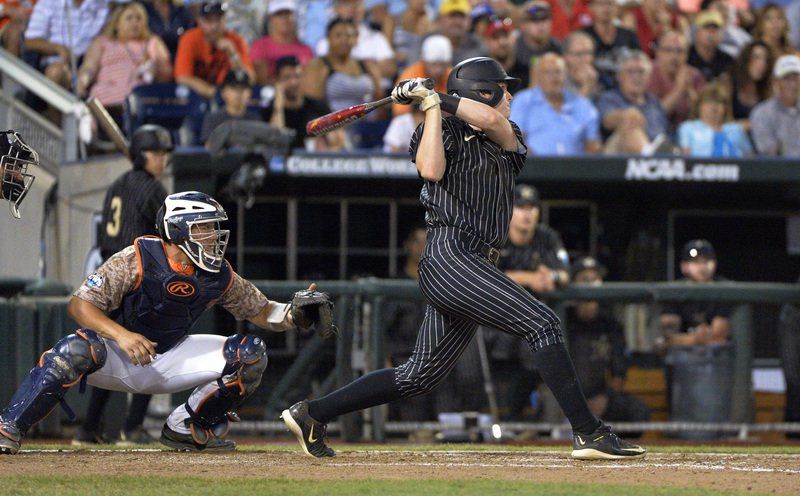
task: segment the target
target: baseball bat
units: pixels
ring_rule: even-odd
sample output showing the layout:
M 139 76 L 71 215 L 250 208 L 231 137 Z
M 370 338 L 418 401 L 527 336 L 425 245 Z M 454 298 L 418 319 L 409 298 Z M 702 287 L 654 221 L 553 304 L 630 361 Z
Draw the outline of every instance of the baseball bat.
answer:
M 394 102 L 394 98 L 390 96 L 379 100 L 356 105 L 337 111 L 333 112 L 309 121 L 306 126 L 306 133 L 310 136 L 318 136 L 345 126 L 362 118 L 371 112 L 386 105 Z M 434 84 L 432 80 L 425 79 L 424 86 L 429 89 L 434 89 Z
M 127 139 L 101 102 L 94 97 L 90 97 L 86 102 L 87 107 L 95 118 L 99 124 L 115 145 L 120 152 L 127 156 L 129 155 L 129 144 Z

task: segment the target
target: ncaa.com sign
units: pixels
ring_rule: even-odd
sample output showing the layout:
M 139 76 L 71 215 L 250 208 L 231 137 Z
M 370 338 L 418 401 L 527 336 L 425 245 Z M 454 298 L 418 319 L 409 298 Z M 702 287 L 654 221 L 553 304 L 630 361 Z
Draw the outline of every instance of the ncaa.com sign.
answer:
M 697 163 L 688 167 L 683 159 L 653 158 L 628 158 L 625 176 L 625 180 L 642 181 L 662 181 L 735 182 L 739 181 L 739 166 L 735 164 L 717 164 Z

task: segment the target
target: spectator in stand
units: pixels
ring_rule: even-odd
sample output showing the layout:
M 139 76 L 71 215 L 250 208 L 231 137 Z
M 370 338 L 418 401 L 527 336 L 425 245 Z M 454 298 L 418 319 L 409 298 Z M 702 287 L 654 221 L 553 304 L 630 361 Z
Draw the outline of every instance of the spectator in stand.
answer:
M 22 38 L 32 11 L 35 0 L 26 1 L 24 0 L 4 0 L 0 2 L 0 41 L 5 49 L 14 55 L 19 57 L 21 50 Z
M 197 19 L 198 27 L 189 30 L 180 38 L 175 63 L 175 83 L 186 85 L 199 94 L 207 98 L 213 97 L 217 89 L 223 82 L 231 69 L 245 70 L 252 81 L 254 74 L 246 43 L 239 35 L 226 29 L 225 16 L 228 4 L 216 2 L 203 2 L 200 11 L 200 15 Z
M 394 43 L 396 58 L 401 69 L 416 62 L 419 55 L 423 37 L 435 30 L 434 22 L 426 0 L 407 0 L 407 8 L 399 16 L 395 26 Z
M 241 69 L 233 69 L 228 72 L 222 85 L 220 92 L 224 105 L 220 109 L 205 115 L 203 120 L 200 137 L 201 142 L 205 143 L 215 128 L 225 122 L 235 120 L 260 120 L 259 116 L 248 110 L 248 105 L 252 92 L 251 80 L 247 72 Z
M 276 76 L 276 61 L 287 56 L 294 56 L 303 65 L 313 58 L 313 53 L 310 47 L 298 40 L 296 14 L 297 9 L 295 0 L 270 0 L 267 12 L 268 20 L 268 34 L 254 42 L 251 48 L 251 57 L 255 71 L 257 85 L 273 84 Z
M 587 98 L 565 90 L 566 70 L 564 60 L 557 54 L 549 53 L 538 58 L 535 63 L 532 77 L 535 87 L 518 92 L 512 102 L 510 119 L 518 124 L 525 138 L 530 155 L 580 155 L 586 153 L 598 153 L 601 149 L 598 112 Z
M 373 29 L 382 33 L 392 47 L 394 44 L 395 20 L 389 13 L 389 0 L 364 0 L 364 5 L 366 13 L 365 23 Z
M 602 307 L 598 301 L 580 301 L 571 306 L 568 310 L 566 327 L 570 354 L 574 359 L 576 373 L 592 413 L 599 418 L 609 421 L 624 421 L 643 422 L 649 420 L 649 408 L 639 399 L 623 392 L 624 382 L 628 367 L 627 348 L 622 327 L 609 309 Z M 576 261 L 572 267 L 572 283 L 579 285 L 601 286 L 607 270 L 592 257 L 584 257 Z
M 352 50 L 352 57 L 357 60 L 374 62 L 382 78 L 387 78 L 387 87 L 394 79 L 397 69 L 397 65 L 394 59 L 394 52 L 389 42 L 381 31 L 373 29 L 364 22 L 365 12 L 363 0 L 334 0 L 334 16 L 338 18 L 352 19 L 357 27 L 357 36 L 355 45 Z M 319 57 L 325 57 L 329 50 L 329 41 L 327 37 L 319 40 L 315 48 L 315 54 Z
M 470 12 L 471 26 L 470 31 L 483 40 L 485 36 L 484 32 L 493 17 L 500 17 L 488 3 L 477 3 L 472 2 L 472 9 Z
M 736 14 L 736 8 L 727 0 L 703 0 L 700 6 L 700 10 L 715 10 L 719 12 L 725 24 L 722 30 L 722 39 L 719 48 L 724 52 L 734 58 L 738 57 L 742 49 L 747 45 L 752 42 L 753 38 L 747 31 L 732 21 Z
M 552 36 L 558 40 L 563 40 L 573 31 L 581 29 L 589 25 L 592 21 L 590 12 L 586 4 L 585 0 L 546 0 L 551 7 L 552 13 Z M 534 1 L 536 4 L 539 0 Z
M 688 118 L 695 103 L 699 92 L 705 84 L 705 79 L 698 69 L 688 64 L 689 43 L 686 37 L 678 31 L 670 30 L 665 32 L 659 37 L 656 49 L 656 56 L 648 85 L 648 91 L 658 98 L 664 111 L 667 115 L 670 125 L 670 130 L 674 132 L 679 124 Z
M 719 46 L 721 42 L 721 29 L 725 24 L 721 14 L 715 10 L 706 10 L 699 13 L 695 19 L 695 30 L 694 41 L 689 54 L 688 63 L 700 70 L 707 82 L 712 82 L 725 73 L 732 64 L 734 60 L 731 56 L 720 50 Z
M 110 2 L 106 0 L 39 0 L 32 11 L 25 34 L 25 51 L 40 54 L 39 69 L 43 71 L 46 77 L 63 87 L 69 89 L 73 87 L 73 68 L 79 67 L 83 56 L 93 40 L 102 29 L 110 11 Z
M 757 18 L 753 34 L 755 39 L 763 42 L 770 47 L 775 56 L 790 55 L 799 53 L 792 45 L 789 39 L 789 24 L 784 11 L 781 7 L 773 3 L 768 3 L 761 10 Z
M 667 0 L 642 0 L 641 5 L 626 11 L 621 17 L 622 25 L 635 32 L 638 38 L 641 49 L 650 57 L 654 57 L 655 42 L 663 32 L 672 29 L 682 32 L 687 32 L 688 27 L 685 21 L 677 12 L 672 10 Z
M 383 97 L 381 82 L 381 75 L 375 62 L 354 59 L 353 52 L 358 35 L 356 24 L 351 18 L 335 18 L 327 25 L 327 43 L 330 47 L 329 55 L 313 58 L 304 68 L 301 88 L 306 97 L 327 102 L 333 112 L 367 101 L 377 100 Z M 347 135 L 352 139 L 358 139 L 359 131 L 358 127 L 352 125 L 346 128 Z M 371 116 L 380 112 L 376 110 Z
M 329 106 L 323 101 L 310 98 L 304 95 L 301 89 L 302 74 L 304 69 L 297 58 L 293 56 L 288 56 L 277 60 L 275 70 L 276 78 L 274 83 L 275 95 L 271 105 L 264 110 L 262 119 L 274 127 L 291 129 L 296 132 L 292 148 L 305 148 L 313 150 L 341 150 L 346 142 L 343 129 L 338 129 L 318 137 L 311 138 L 306 134 L 305 127 L 308 121 L 331 112 Z
M 453 47 L 453 64 L 455 65 L 469 58 L 486 55 L 486 49 L 477 36 L 470 32 L 470 16 L 471 8 L 468 0 L 443 0 L 439 8 L 439 14 L 437 20 L 437 28 L 439 33 L 445 36 L 450 40 Z
M 748 132 L 750 128 L 749 123 L 750 113 L 755 106 L 768 98 L 771 94 L 772 80 L 771 76 L 774 60 L 772 52 L 768 46 L 762 42 L 756 41 L 745 47 L 741 52 L 735 63 L 731 66 L 729 79 L 732 96 L 732 110 L 734 119 L 742 123 Z
M 552 36 L 552 11 L 549 4 L 541 0 L 536 0 L 527 6 L 523 12 L 519 35 L 517 39 L 515 50 L 519 63 L 530 67 L 534 62 L 534 58 L 550 52 L 561 54 L 561 48 L 559 44 Z
M 752 136 L 758 153 L 764 155 L 800 158 L 800 104 L 798 96 L 800 89 L 800 58 L 796 55 L 784 55 L 777 60 L 773 72 L 774 82 L 774 96 L 756 106 L 751 113 L 750 119 Z
M 582 30 L 592 37 L 595 43 L 595 65 L 600 73 L 600 83 L 604 89 L 612 89 L 616 84 L 616 72 L 621 55 L 628 50 L 640 49 L 638 38 L 633 31 L 617 25 L 618 21 L 618 5 L 616 0 L 589 0 L 589 7 L 594 19 L 593 23 Z
M 419 77 L 429 78 L 435 83 L 435 90 L 442 93 L 447 93 L 447 81 L 452 65 L 452 46 L 449 39 L 442 35 L 431 35 L 424 40 L 421 50 L 421 60 L 405 69 L 398 78 L 396 82 Z M 413 105 L 392 105 L 393 116 L 398 116 L 410 112 Z
M 730 335 L 730 315 L 732 310 L 728 304 L 695 301 L 679 304 L 665 305 L 660 316 L 660 323 L 666 346 L 685 346 L 718 344 L 727 343 Z M 700 284 L 711 284 L 727 280 L 717 274 L 717 260 L 714 248 L 707 240 L 697 239 L 687 242 L 682 251 L 680 267 L 685 281 Z
M 159 36 L 163 40 L 167 47 L 173 60 L 176 55 L 179 39 L 186 31 L 196 26 L 193 15 L 185 5 L 178 5 L 172 0 L 144 0 L 144 5 L 147 10 L 149 28 L 152 33 Z
M 623 56 L 617 76 L 618 88 L 602 93 L 598 99 L 596 105 L 602 119 L 603 130 L 609 134 L 604 151 L 610 154 L 624 153 L 629 154 L 650 154 L 665 140 L 668 129 L 668 122 L 659 100 L 646 90 L 652 68 L 651 60 L 641 51 L 635 50 Z
M 705 86 L 701 92 L 693 113 L 694 120 L 683 122 L 678 128 L 678 143 L 685 155 L 696 157 L 740 157 L 751 155 L 753 151 L 752 146 L 742 125 L 737 122 L 732 122 L 732 116 L 729 92 L 725 86 L 719 83 L 712 83 Z
M 117 7 L 112 14 L 104 30 L 92 43 L 88 49 L 78 73 L 76 92 L 82 98 L 89 96 L 96 97 L 120 123 L 121 122 L 123 102 L 136 85 L 158 82 L 169 82 L 172 78 L 172 68 L 167 48 L 161 39 L 149 31 L 146 9 L 139 2 L 130 2 Z
M 577 31 L 570 34 L 564 41 L 564 58 L 567 70 L 567 80 L 564 87 L 568 90 L 592 100 L 598 96 L 601 89 L 599 82 L 599 74 L 594 65 L 595 44 L 591 36 L 582 31 Z
M 515 90 L 518 91 L 528 87 L 530 82 L 530 68 L 528 64 L 521 62 L 516 55 L 513 34 L 513 24 L 511 18 L 492 17 L 483 32 L 483 40 L 488 52 L 488 56 L 500 62 L 508 75 L 520 79 L 521 83 Z
M 410 105 L 410 111 L 404 113 L 393 117 L 386 132 L 383 137 L 383 151 L 389 153 L 407 153 L 410 141 L 416 129 L 424 119 L 425 114 L 421 111 L 417 105 Z

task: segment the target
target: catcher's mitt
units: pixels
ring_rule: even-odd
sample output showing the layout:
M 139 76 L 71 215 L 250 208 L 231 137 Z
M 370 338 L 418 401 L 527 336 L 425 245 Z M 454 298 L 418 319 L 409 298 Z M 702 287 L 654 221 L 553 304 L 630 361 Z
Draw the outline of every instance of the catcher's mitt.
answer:
M 338 329 L 333 323 L 333 311 L 334 305 L 327 293 L 310 290 L 303 290 L 295 293 L 290 304 L 290 311 L 294 322 L 296 326 L 302 329 L 310 329 L 315 331 L 323 338 L 327 338 L 338 335 Z

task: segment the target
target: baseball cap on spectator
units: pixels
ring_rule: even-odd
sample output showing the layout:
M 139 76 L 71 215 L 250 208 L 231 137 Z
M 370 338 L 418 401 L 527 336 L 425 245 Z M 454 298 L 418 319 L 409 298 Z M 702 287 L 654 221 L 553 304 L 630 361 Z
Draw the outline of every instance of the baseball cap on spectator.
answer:
M 223 82 L 223 86 L 250 87 L 251 85 L 250 78 L 246 71 L 239 69 L 231 69 L 227 74 Z
M 775 78 L 780 79 L 793 74 L 800 74 L 800 58 L 796 55 L 783 55 L 777 59 L 774 67 L 773 74 Z
M 471 11 L 469 0 L 443 0 L 439 8 L 439 15 L 447 15 L 456 14 L 469 15 Z
M 269 3 L 267 13 L 270 16 L 279 12 L 284 11 L 297 12 L 296 0 L 270 0 Z
M 200 11 L 200 15 L 204 17 L 217 15 L 220 16 L 224 15 L 228 9 L 227 3 L 221 2 L 203 2 Z
M 681 261 L 691 261 L 697 258 L 702 257 L 709 259 L 716 260 L 716 255 L 712 244 L 708 241 L 704 239 L 696 239 L 688 242 L 683 246 L 681 257 Z
M 514 206 L 524 206 L 528 205 L 537 207 L 540 206 L 540 196 L 538 190 L 530 185 L 520 184 L 515 187 L 514 202 Z
M 550 19 L 552 15 L 551 9 L 550 5 L 546 2 L 537 0 L 530 5 L 525 11 L 525 19 L 533 21 L 538 21 Z
M 695 19 L 694 24 L 699 27 L 704 27 L 712 25 L 719 28 L 723 27 L 725 23 L 723 18 L 719 11 L 711 9 L 700 12 Z
M 470 15 L 473 19 L 477 19 L 485 17 L 489 17 L 495 14 L 494 9 L 487 3 L 481 3 L 474 6 L 471 10 Z
M 449 39 L 442 35 L 431 35 L 424 40 L 421 47 L 420 57 L 424 62 L 435 63 L 443 63 L 452 64 L 452 45 Z
M 485 29 L 484 33 L 485 37 L 489 38 L 493 37 L 496 33 L 500 32 L 504 32 L 509 33 L 513 30 L 513 23 L 510 18 L 492 17 L 489 22 Z
M 571 266 L 571 276 L 574 277 L 581 272 L 588 270 L 595 270 L 601 279 L 607 276 L 607 268 L 601 264 L 593 256 L 586 256 L 578 259 Z

